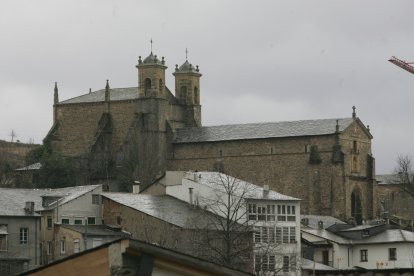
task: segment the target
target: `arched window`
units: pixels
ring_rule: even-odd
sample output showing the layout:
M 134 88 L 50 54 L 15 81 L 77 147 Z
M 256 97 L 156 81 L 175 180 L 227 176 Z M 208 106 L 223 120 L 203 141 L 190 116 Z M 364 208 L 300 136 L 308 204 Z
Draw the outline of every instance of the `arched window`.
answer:
M 195 85 L 194 90 L 194 102 L 195 104 L 199 104 L 199 94 L 198 89 Z
M 159 79 L 159 91 L 162 91 L 163 89 L 163 83 L 162 79 Z
M 145 95 L 147 95 L 148 90 L 151 89 L 151 80 L 150 78 L 146 78 L 145 81 Z
M 187 94 L 187 88 L 186 86 L 182 86 L 180 92 L 180 97 L 182 100 L 182 101 L 186 102 Z
M 356 154 L 358 153 L 358 145 L 357 141 L 353 141 L 353 153 Z

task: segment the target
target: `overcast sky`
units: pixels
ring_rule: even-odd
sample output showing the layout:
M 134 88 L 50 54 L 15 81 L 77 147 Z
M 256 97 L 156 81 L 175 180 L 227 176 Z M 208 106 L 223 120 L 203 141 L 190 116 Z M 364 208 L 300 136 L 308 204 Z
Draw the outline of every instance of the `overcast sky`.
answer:
M 412 120 L 414 116 L 414 76 L 387 61 L 393 55 L 408 61 L 414 61 L 414 1 L 331 1 L 243 1 L 239 0 L 175 1 L 118 1 L 90 0 L 86 1 L 2 0 L 0 6 L 0 139 L 9 140 L 12 128 L 22 142 L 34 141 L 40 143 L 52 125 L 53 84 L 58 81 L 60 101 L 86 93 L 89 89 L 96 90 L 104 88 L 107 78 L 112 88 L 137 86 L 137 56 L 146 57 L 150 52 L 150 38 L 154 40 L 153 51 L 159 56 L 165 56 L 167 67 L 167 85 L 172 91 L 174 86 L 172 74 L 175 64 L 185 62 L 185 48 L 189 49 L 189 62 L 199 66 L 202 74 L 201 93 L 203 125 L 350 117 L 353 105 L 357 106 L 357 115 L 370 128 L 373 135 L 373 153 L 376 159 L 377 173 L 392 173 L 397 154 L 414 155 Z

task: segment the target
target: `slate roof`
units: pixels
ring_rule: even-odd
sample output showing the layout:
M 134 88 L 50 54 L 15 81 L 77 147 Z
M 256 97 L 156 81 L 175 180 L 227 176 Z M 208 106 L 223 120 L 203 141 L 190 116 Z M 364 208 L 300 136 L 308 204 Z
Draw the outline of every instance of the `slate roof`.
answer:
M 338 269 L 333 268 L 333 267 L 322 264 L 308 259 L 302 258 L 301 267 L 304 270 L 315 270 L 313 269 L 320 271 L 335 271 Z
M 337 235 L 326 230 L 312 229 L 301 229 L 301 231 L 335 242 L 339 244 L 376 244 L 383 243 L 381 244 L 388 243 L 407 242 L 414 243 L 414 233 L 407 231 L 399 229 L 388 229 L 380 233 L 361 239 L 348 239 Z
M 64 204 L 96 188 L 100 187 L 100 185 L 89 185 L 87 186 L 79 186 L 56 189 L 20 189 L 4 188 L 0 188 L 0 216 L 28 216 L 24 209 L 25 203 L 31 201 L 35 203 L 35 211 L 40 211 L 49 209 L 55 207 L 55 205 L 48 207 L 42 207 L 42 196 L 60 196 L 64 198 L 59 201 L 59 205 Z
M 275 138 L 301 136 L 310 136 L 334 134 L 336 130 L 336 120 L 339 120 L 339 131 L 345 130 L 354 120 L 351 118 L 343 118 L 341 119 L 330 119 L 310 120 L 260 123 L 241 124 L 214 126 L 199 127 L 183 128 L 177 129 L 174 139 L 174 143 L 212 142 L 215 141 L 241 140 L 250 139 Z
M 35 163 L 28 166 L 16 169 L 14 170 L 17 171 L 23 171 L 36 170 L 40 170 L 42 166 L 42 164 L 38 162 L 39 163 Z
M 300 199 L 278 193 L 272 190 L 264 191 L 264 188 L 256 185 L 233 177 L 228 175 L 216 172 L 187 172 L 183 177 L 187 179 L 194 180 L 194 175 L 196 176 L 197 182 L 203 185 L 211 187 L 211 188 L 224 191 L 224 187 L 229 183 L 233 183 L 239 187 L 234 191 L 237 195 L 237 192 L 247 192 L 244 197 L 248 199 L 257 199 L 264 200 L 262 199 L 273 200 L 281 200 L 296 201 L 300 200 Z
M 60 226 L 62 227 L 73 230 L 80 233 L 87 233 L 87 235 L 94 236 L 127 236 L 129 235 L 124 232 L 120 231 L 115 231 L 110 229 L 104 225 L 86 225 L 88 226 L 82 225 L 69 225 L 65 224 Z
M 76 97 L 74 98 L 59 102 L 59 104 L 67 104 L 80 103 L 105 102 L 105 89 L 100 90 L 96 91 Z M 129 87 L 127 88 L 118 88 L 110 89 L 110 101 L 126 100 L 130 100 L 139 98 L 138 87 Z
M 308 222 L 307 226 L 314 229 L 318 229 L 318 222 L 321 221 L 323 222 L 323 227 L 326 228 L 327 228 L 335 224 L 344 224 L 345 222 L 331 216 L 308 215 L 307 215 L 301 215 L 301 220 L 306 219 L 308 220 Z
M 101 195 L 123 205 L 139 211 L 182 228 L 193 229 L 198 227 L 203 228 L 208 224 L 209 220 L 206 212 L 187 203 L 170 196 L 164 195 L 159 196 L 128 193 L 111 193 L 105 192 Z M 197 222 L 196 226 L 193 224 Z
M 385 175 L 376 175 L 376 180 L 378 183 L 379 184 L 401 184 L 401 179 L 399 175 L 395 174 L 387 174 Z

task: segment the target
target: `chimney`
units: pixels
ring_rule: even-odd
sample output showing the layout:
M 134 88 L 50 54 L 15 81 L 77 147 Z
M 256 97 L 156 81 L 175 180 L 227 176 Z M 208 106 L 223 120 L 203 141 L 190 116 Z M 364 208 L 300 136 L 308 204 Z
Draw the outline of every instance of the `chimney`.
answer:
M 134 183 L 132 186 L 132 193 L 137 194 L 140 192 L 140 183 L 141 182 L 137 181 L 132 182 Z
M 27 212 L 29 214 L 33 214 L 34 212 L 34 202 L 30 201 L 26 202 L 25 203 L 25 209 L 24 207 L 25 212 Z
M 264 186 L 263 184 L 263 197 L 266 198 L 268 197 L 269 189 L 269 185 L 265 184 Z
M 189 201 L 190 205 L 193 205 L 193 188 L 189 188 Z
M 321 221 L 318 221 L 318 229 L 322 230 L 323 228 L 324 230 L 323 221 L 319 220 Z

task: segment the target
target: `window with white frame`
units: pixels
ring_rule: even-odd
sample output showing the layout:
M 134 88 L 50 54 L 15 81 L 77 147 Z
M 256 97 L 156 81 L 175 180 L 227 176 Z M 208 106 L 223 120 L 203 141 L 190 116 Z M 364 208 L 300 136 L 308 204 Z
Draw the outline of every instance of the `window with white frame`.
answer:
M 95 225 L 96 224 L 96 220 L 95 217 L 88 217 L 87 220 L 87 224 L 90 225 Z
M 273 204 L 263 204 L 251 203 L 249 204 L 248 205 L 248 219 L 252 221 L 275 221 L 276 215 L 276 206 Z
M 79 218 L 74 218 L 74 225 L 83 225 L 83 218 L 81 218 L 77 217 Z
M 74 239 L 73 242 L 73 253 L 77 253 L 80 252 L 80 240 L 78 239 Z
M 259 272 L 274 272 L 275 270 L 276 257 L 275 255 L 261 254 L 255 254 L 254 257 L 254 271 Z
M 363 262 L 367 262 L 368 260 L 368 251 L 367 249 L 364 249 L 360 250 L 360 261 Z
M 100 203 L 100 195 L 98 194 L 92 194 L 92 204 L 99 205 Z
M 20 244 L 28 244 L 28 228 L 20 228 Z
M 254 242 L 257 243 L 274 243 L 278 244 L 282 243 L 286 244 L 291 243 L 296 243 L 296 227 L 277 227 L 279 226 L 273 227 L 262 226 L 264 227 L 255 226 L 257 227 L 254 227 Z
M 395 248 L 390 248 L 388 249 L 389 253 L 389 260 L 395 261 L 396 259 L 397 261 L 397 249 Z
M 277 217 L 278 221 L 295 221 L 296 219 L 296 209 L 294 205 L 277 205 Z
M 66 224 L 66 225 L 70 223 L 70 222 L 69 218 L 61 218 L 61 224 Z

